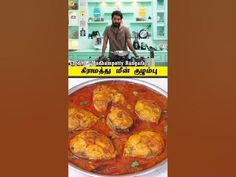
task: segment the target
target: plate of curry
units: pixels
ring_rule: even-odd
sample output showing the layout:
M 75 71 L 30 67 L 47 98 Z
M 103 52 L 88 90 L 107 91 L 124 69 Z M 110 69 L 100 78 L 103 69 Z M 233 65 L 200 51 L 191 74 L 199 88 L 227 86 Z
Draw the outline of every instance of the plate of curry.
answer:
M 156 86 L 136 79 L 96 79 L 76 86 L 69 90 L 68 125 L 68 153 L 69 165 L 80 172 L 84 173 L 91 176 L 121 176 L 145 174 L 162 167 L 167 161 L 167 135 L 168 123 L 167 125 L 168 116 L 167 93 Z

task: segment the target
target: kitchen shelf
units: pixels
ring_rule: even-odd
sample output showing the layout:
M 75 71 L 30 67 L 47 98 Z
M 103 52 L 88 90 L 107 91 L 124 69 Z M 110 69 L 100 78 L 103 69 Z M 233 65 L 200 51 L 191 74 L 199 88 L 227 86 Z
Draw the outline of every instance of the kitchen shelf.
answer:
M 154 3 L 153 13 L 154 15 L 153 20 L 154 18 L 153 33 L 153 40 L 162 40 L 164 41 L 168 39 L 168 22 L 167 24 L 168 18 L 168 0 L 155 0 Z
M 88 22 L 88 24 L 108 24 L 110 22 L 103 21 L 100 21 L 96 22 Z
M 126 12 L 122 11 L 122 14 L 134 14 L 134 12 L 127 12 L 129 11 Z M 107 12 L 104 12 L 104 14 L 111 14 L 113 12 L 111 11 Z
M 167 40 L 167 38 L 165 37 L 157 37 L 156 40 Z
M 110 3 L 117 3 L 117 1 L 111 0 L 103 0 L 105 1 L 97 0 L 88 0 L 88 3 L 103 3 L 101 2 Z M 119 0 L 119 2 L 124 3 L 132 3 L 135 1 L 131 0 Z M 150 3 L 153 1 L 151 0 L 136 0 L 136 2 L 141 3 L 139 2 L 143 3 L 142 2 Z
M 156 26 L 165 26 L 165 23 L 163 22 L 158 22 Z
M 165 12 L 165 7 L 157 7 L 157 11 L 163 12 L 164 10 Z
M 167 0 L 158 0 L 156 1 L 157 5 L 157 10 L 166 10 Z
M 130 22 L 131 25 L 132 23 L 135 24 L 152 24 L 152 21 L 133 21 L 135 22 Z
M 163 8 L 157 8 L 157 13 L 163 12 L 164 13 L 167 11 Z

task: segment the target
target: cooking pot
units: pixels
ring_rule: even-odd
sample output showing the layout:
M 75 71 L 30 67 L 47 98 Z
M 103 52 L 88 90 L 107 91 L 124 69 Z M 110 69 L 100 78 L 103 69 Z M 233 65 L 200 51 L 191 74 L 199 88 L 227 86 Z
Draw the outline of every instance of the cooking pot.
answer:
M 122 50 L 118 50 L 116 51 L 111 51 L 110 53 L 116 56 L 123 57 L 128 56 L 130 52 L 128 51 Z

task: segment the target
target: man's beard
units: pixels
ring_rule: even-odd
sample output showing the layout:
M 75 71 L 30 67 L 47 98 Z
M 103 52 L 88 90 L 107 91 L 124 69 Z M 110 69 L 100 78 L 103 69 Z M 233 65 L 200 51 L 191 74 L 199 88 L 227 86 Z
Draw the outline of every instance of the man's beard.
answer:
M 118 28 L 120 27 L 120 23 L 112 23 L 112 26 Z

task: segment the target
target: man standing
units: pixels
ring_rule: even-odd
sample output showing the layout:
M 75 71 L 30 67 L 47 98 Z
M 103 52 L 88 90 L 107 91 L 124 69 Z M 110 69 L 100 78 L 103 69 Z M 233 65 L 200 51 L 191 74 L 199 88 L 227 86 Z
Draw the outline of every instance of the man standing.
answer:
M 106 48 L 107 46 L 107 41 L 109 40 L 110 47 L 109 56 L 112 57 L 112 52 L 119 50 L 128 51 L 127 49 L 127 45 L 128 47 L 133 53 L 136 58 L 138 57 L 138 56 L 135 50 L 132 45 L 130 32 L 129 32 L 128 28 L 122 25 L 122 20 L 123 16 L 121 12 L 119 11 L 114 11 L 111 16 L 112 21 L 112 25 L 107 26 L 103 34 L 103 40 L 102 53 L 102 57 L 104 57 Z

